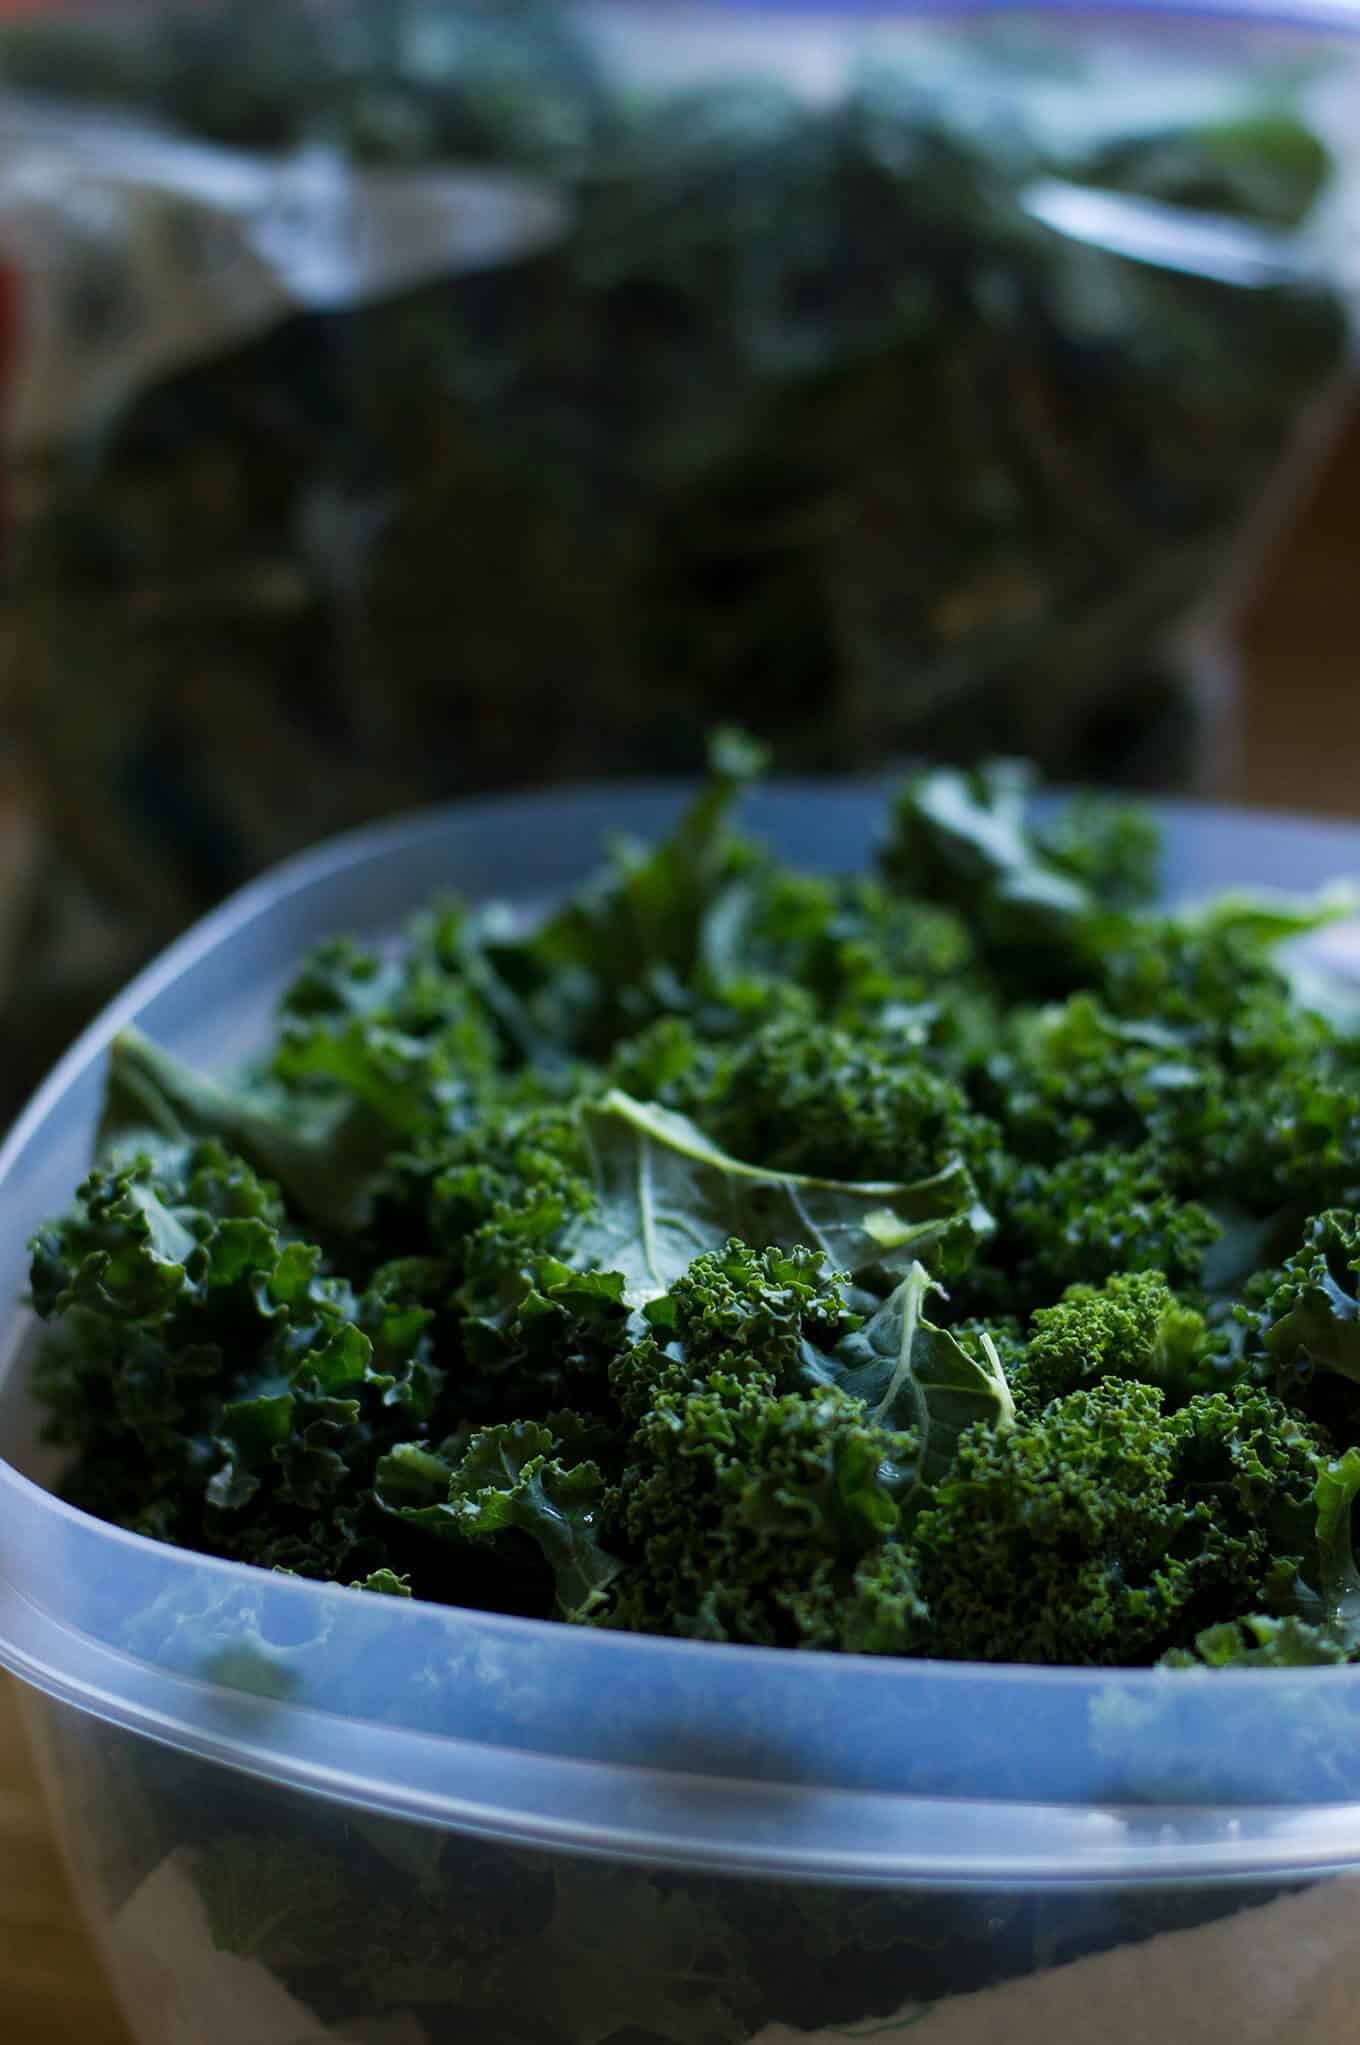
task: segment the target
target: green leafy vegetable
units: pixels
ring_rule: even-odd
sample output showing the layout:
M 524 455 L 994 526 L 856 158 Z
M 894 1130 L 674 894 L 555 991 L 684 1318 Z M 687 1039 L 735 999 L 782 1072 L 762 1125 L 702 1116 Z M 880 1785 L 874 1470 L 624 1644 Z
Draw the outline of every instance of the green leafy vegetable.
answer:
M 1116 1377 L 1163 1387 L 1169 1404 L 1180 1404 L 1190 1391 L 1209 1388 L 1219 1373 L 1212 1338 L 1202 1315 L 1179 1302 L 1159 1272 L 1140 1272 L 1113 1276 L 1104 1287 L 1073 1286 L 1055 1306 L 1035 1310 L 1021 1374 L 1025 1398 L 1039 1407 L 1104 1377 Z
M 966 1659 L 1114 1663 L 1154 1657 L 1197 1635 L 1214 1609 L 1235 1606 L 1243 1616 L 1300 1597 L 1294 1578 L 1305 1568 L 1316 1582 L 1319 1568 L 1304 1554 L 1315 1486 L 1326 1461 L 1326 1442 L 1265 1396 L 1200 1395 L 1169 1416 L 1156 1387 L 1111 1377 L 1052 1401 L 1035 1417 L 1010 1430 L 978 1430 L 966 1436 L 914 1530 L 918 1586 L 929 1608 L 935 1649 Z
M 1360 1655 L 1360 1587 L 1350 1537 L 1360 1466 L 1359 1039 L 1302 1004 L 1274 949 L 1334 908 L 1234 898 L 1172 914 L 1147 904 L 1157 852 L 1145 818 L 1089 800 L 1035 816 L 1018 766 L 919 774 L 897 798 L 878 873 L 808 878 L 738 832 L 735 806 L 760 754 L 730 732 L 715 739 L 711 776 L 657 846 L 615 848 L 599 876 L 539 917 L 441 903 L 382 954 L 336 940 L 303 962 L 280 1003 L 278 1036 L 243 1073 L 207 1079 L 132 1032 L 115 1044 L 97 1157 L 71 1208 L 32 1240 L 31 1299 L 51 1331 L 38 1371 L 72 1500 L 126 1528 L 238 1561 L 407 1598 L 721 1641 L 989 1660 L 1286 1665 Z
M 715 1640 L 830 1647 L 847 1644 L 846 1627 L 864 1622 L 847 1600 L 869 1594 L 884 1569 L 880 1552 L 902 1521 L 899 1502 L 915 1485 L 919 1450 L 914 1434 L 874 1425 L 857 1399 L 832 1387 L 780 1395 L 769 1378 L 758 1373 L 744 1380 L 715 1372 L 687 1390 L 662 1389 L 635 1432 L 617 1495 L 611 1532 L 629 1563 L 606 1613 L 606 1624 Z
M 470 1541 L 489 1541 L 510 1530 L 526 1536 L 537 1545 L 553 1573 L 558 1609 L 566 1617 L 586 1617 L 619 1568 L 617 1562 L 600 1547 L 595 1530 L 605 1486 L 597 1465 L 561 1457 L 561 1441 L 550 1426 L 511 1422 L 476 1433 L 456 1466 L 448 1472 L 418 1446 L 408 1453 L 399 1447 L 377 1467 L 375 1491 L 383 1506 L 405 1497 L 435 1466 L 446 1479 L 447 1495 L 425 1505 L 398 1503 L 393 1507 L 405 1521 L 443 1536 Z
M 696 1258 L 736 1236 L 758 1247 L 799 1244 L 819 1251 L 834 1269 L 855 1273 L 898 1269 L 965 1227 L 984 1233 L 991 1223 L 973 1201 L 963 1165 L 954 1163 L 915 1185 L 849 1184 L 763 1169 L 728 1157 L 684 1117 L 613 1091 L 583 1110 L 583 1126 L 597 1206 L 571 1226 L 563 1246 L 568 1260 L 624 1274 L 624 1298 L 637 1307 L 664 1296 Z
M 111 1050 L 109 1084 L 99 1142 L 109 1154 L 147 1152 L 161 1142 L 179 1143 L 193 1137 L 214 1137 L 278 1181 L 302 1213 L 320 1226 L 354 1227 L 362 1216 L 370 1182 L 393 1139 L 393 1128 L 368 1114 L 352 1094 L 278 1097 L 261 1081 L 234 1088 L 192 1071 L 134 1029 L 120 1034 Z
M 1352 1211 L 1330 1210 L 1309 1221 L 1303 1247 L 1286 1261 L 1278 1283 L 1269 1295 L 1263 1313 L 1265 1346 L 1279 1373 L 1306 1380 L 1318 1368 L 1360 1382 L 1360 1300 L 1357 1296 L 1357 1281 L 1360 1277 L 1360 1217 Z
M 1052 855 L 1027 822 L 1027 805 L 1035 784 L 1032 772 L 1019 762 L 1003 762 L 964 773 L 948 770 L 933 771 L 908 784 L 896 804 L 893 833 L 883 854 L 886 873 L 912 893 L 968 908 L 985 923 L 993 940 L 1021 950 L 1069 938 L 1094 911 L 1093 893 Z
M 831 1380 L 864 1404 L 873 1422 L 913 1431 L 917 1440 L 921 1483 L 929 1488 L 951 1469 L 961 1433 L 976 1423 L 1004 1430 L 1014 1422 L 1014 1402 L 996 1346 L 985 1330 L 978 1339 L 982 1357 L 976 1361 L 952 1334 L 932 1325 L 922 1312 L 933 1285 L 928 1273 L 917 1264 L 873 1317 L 842 1339 L 825 1364 Z

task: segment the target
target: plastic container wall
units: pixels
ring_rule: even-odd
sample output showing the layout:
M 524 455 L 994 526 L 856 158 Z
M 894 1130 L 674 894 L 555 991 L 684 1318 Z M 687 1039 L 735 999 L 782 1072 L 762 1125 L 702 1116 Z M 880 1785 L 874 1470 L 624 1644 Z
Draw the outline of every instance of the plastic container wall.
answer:
M 1353 1870 L 1360 1868 L 1360 1678 L 1353 1669 L 1225 1674 L 986 1668 L 747 1650 L 611 1634 L 390 1600 L 228 1565 L 121 1532 L 63 1506 L 42 1488 L 18 1322 L 0 1396 L 0 1659 L 31 1685 L 29 1712 L 68 1857 L 142 2045 L 252 2045 L 346 2038 L 368 2045 L 648 2045 L 772 2044 L 812 2028 L 839 2039 L 912 2031 L 912 2044 L 977 2045 L 992 2037 L 1329 2044 L 1360 1998 Z M 162 959 L 70 1054 L 0 1151 L 0 1295 L 18 1296 L 31 1226 L 65 1200 L 90 1148 L 108 1038 L 133 1017 L 178 1053 L 229 1064 L 262 1029 L 272 997 L 302 947 L 340 928 L 379 937 L 440 887 L 535 902 L 589 870 L 605 836 L 663 829 L 679 798 L 656 788 L 468 805 L 327 847 L 246 892 Z M 1360 875 L 1360 833 L 1174 808 L 1167 814 L 1170 893 L 1263 882 L 1298 888 Z M 864 864 L 876 809 L 869 790 L 789 787 L 753 798 L 748 821 L 808 867 L 842 871 Z
M 35 1697 L 28 1714 L 50 1783 L 58 1783 L 64 1845 L 138 2045 L 323 2045 L 455 2045 L 455 2041 L 675 2040 L 677 2045 L 790 2045 L 911 2036 L 911 2045 L 983 2045 L 999 2036 L 1023 2045 L 1060 2036 L 1134 2045 L 1162 2036 L 1212 2045 L 1333 2045 L 1360 2001 L 1360 1879 L 1096 1887 L 997 1881 L 962 1889 L 909 1881 L 870 1887 L 672 1870 L 494 1842 L 453 1830 L 402 1823 L 231 1773 Z
M 150 952 L 247 875 L 327 833 L 426 799 L 570 776 L 692 771 L 706 725 L 737 718 L 773 738 L 785 771 L 872 770 L 906 753 L 1030 752 L 1052 772 L 1187 786 L 1213 744 L 1197 713 L 1223 701 L 1222 662 L 1200 633 L 1313 457 L 1347 360 L 1356 74 L 1339 7 L 1311 32 L 1182 14 L 1047 16 L 1016 10 L 596 0 L 596 4 L 198 0 L 192 5 L 88 10 L 0 34 L 0 250 L 16 308 L 5 378 L 9 579 L 0 702 L 15 845 L 0 906 L 0 1007 L 16 1089 Z M 1265 239 L 1284 267 L 1239 278 L 1152 266 L 1053 232 L 1021 203 L 1037 179 L 1057 176 Z

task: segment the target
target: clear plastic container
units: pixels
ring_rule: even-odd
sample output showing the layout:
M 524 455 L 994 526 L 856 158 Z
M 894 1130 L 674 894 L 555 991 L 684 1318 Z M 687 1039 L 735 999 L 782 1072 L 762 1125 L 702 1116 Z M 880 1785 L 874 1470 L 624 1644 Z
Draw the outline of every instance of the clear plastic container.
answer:
M 1351 360 L 1358 79 L 1348 0 L 1137 11 L 795 0 L 174 0 L 72 9 L 0 32 L 0 288 L 9 573 L 0 657 L 0 729 L 28 855 L 0 885 L 0 1028 L 27 1080 L 137 965 L 233 886 L 317 837 L 422 801 L 557 778 L 693 771 L 715 715 L 770 735 L 785 771 L 871 771 L 906 753 L 1028 752 L 1052 772 L 1186 789 L 1219 743 L 1222 662 L 1201 643 L 1316 455 Z M 1043 225 L 1024 196 L 1054 176 L 1266 237 L 1282 264 L 1223 275 L 1204 247 L 1182 268 L 1145 264 Z
M 295 2045 L 334 2036 L 379 2045 L 767 2045 L 812 2030 L 840 2040 L 912 2033 L 912 2045 L 1075 2039 L 1105 2045 L 1333 2045 L 1360 2004 L 1360 1745 L 1360 1670 L 1198 1673 L 1018 1669 L 775 1652 L 602 1633 L 321 1587 L 172 1549 L 90 1519 L 53 1499 L 26 1389 L 23 1317 L 9 1325 L 0 1416 L 0 1661 L 22 1677 L 55 1819 L 139 2045 Z M 639 786 L 467 804 L 348 838 L 276 871 L 195 929 L 129 988 L 64 1059 L 0 1150 L 0 1299 L 21 1294 L 30 1227 L 64 1204 L 90 1150 L 108 1040 L 132 1019 L 175 1050 L 210 1066 L 232 1063 L 256 1038 L 299 950 L 340 928 L 378 939 L 439 889 L 539 902 L 589 869 L 606 835 L 657 833 L 677 811 L 675 790 Z M 1258 883 L 1300 888 L 1360 874 L 1360 831 L 1174 806 L 1166 812 L 1171 894 Z M 835 872 L 864 864 L 878 807 L 868 787 L 779 786 L 750 800 L 748 822 L 803 866 Z

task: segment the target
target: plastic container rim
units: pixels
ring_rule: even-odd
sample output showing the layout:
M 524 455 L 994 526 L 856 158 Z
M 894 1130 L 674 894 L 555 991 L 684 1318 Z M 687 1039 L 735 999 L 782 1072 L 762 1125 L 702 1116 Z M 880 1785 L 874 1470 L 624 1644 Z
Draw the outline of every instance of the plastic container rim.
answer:
M 766 17 L 795 15 L 830 20 L 850 19 L 885 23 L 900 18 L 971 22 L 989 17 L 1050 18 L 1066 22 L 1256 26 L 1313 33 L 1360 33 L 1360 0 L 648 0 L 648 5 L 659 14 L 703 20 L 725 19 L 751 25 Z M 606 10 L 621 13 L 620 0 L 603 0 Z

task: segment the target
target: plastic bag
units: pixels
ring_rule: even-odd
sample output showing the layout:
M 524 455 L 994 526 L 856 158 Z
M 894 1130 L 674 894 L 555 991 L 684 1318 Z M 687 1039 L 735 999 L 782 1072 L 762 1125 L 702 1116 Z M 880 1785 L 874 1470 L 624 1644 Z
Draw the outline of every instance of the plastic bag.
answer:
M 136 36 L 69 26 L 0 45 L 37 153 L 8 166 L 19 299 L 64 278 L 68 341 L 18 351 L 11 380 L 10 583 L 0 720 L 38 853 L 0 978 L 0 1021 L 29 1073 L 124 972 L 229 886 L 313 837 L 415 802 L 553 777 L 685 771 L 720 718 L 763 731 L 786 768 L 877 770 L 908 753 L 1031 752 L 1051 772 L 1183 783 L 1194 774 L 1196 691 L 1184 645 L 1280 502 L 1273 490 L 1349 370 L 1350 309 L 1339 252 L 1307 286 L 1251 291 L 1130 261 L 1046 230 L 1022 204 L 1034 178 L 1053 175 L 1290 233 L 1350 219 L 1353 60 L 1328 43 L 1252 46 L 1238 31 L 1183 30 L 1170 45 L 1115 21 L 1045 30 L 1022 18 L 872 19 L 855 11 L 368 1 L 262 10 L 217 4 L 157 10 Z M 334 289 L 385 179 L 438 192 L 450 160 L 513 191 L 526 215 L 492 260 L 395 262 L 390 235 L 361 236 L 383 278 Z M 165 261 L 167 248 L 216 246 L 224 289 L 186 292 Z M 73 203 L 29 233 L 13 191 L 65 182 Z M 79 115 L 31 103 L 34 86 L 86 96 Z

